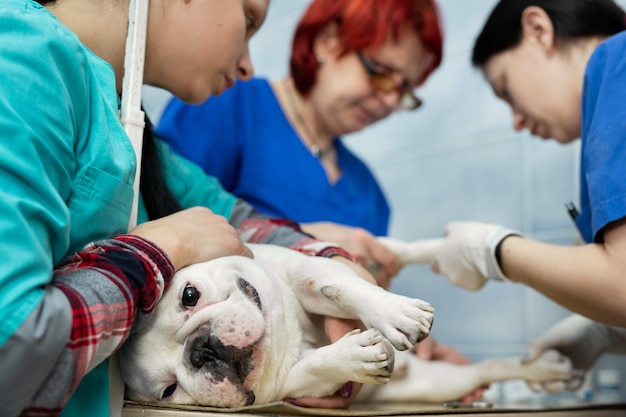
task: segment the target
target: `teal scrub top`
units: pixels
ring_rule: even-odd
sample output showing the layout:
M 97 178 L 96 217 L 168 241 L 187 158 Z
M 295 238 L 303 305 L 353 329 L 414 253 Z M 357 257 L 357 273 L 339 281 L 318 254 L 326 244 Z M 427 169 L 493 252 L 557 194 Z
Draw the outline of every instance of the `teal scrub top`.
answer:
M 77 251 L 89 242 L 114 236 L 127 231 L 133 194 L 133 183 L 136 167 L 134 150 L 118 118 L 119 101 L 112 67 L 85 47 L 76 36 L 43 7 L 32 0 L 3 0 L 0 4 L 0 79 L 3 83 L 0 98 L 0 252 L 4 254 L 0 279 L 0 347 L 4 344 L 41 302 L 45 286 L 51 281 L 53 268 L 67 255 Z M 164 169 L 169 183 L 183 206 L 204 205 L 228 217 L 236 199 L 221 189 L 217 181 L 208 179 L 200 169 L 177 157 Z M 109 416 L 108 379 L 105 363 L 86 376 L 63 416 Z M 140 207 L 140 222 L 146 219 L 145 209 Z

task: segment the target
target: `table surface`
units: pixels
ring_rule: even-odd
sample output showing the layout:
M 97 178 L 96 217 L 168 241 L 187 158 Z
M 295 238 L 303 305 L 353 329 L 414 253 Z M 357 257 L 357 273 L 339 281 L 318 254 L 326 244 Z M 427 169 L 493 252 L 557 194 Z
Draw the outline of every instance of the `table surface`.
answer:
M 626 403 L 608 404 L 598 404 L 584 403 L 561 405 L 522 404 L 495 406 L 488 408 L 454 408 L 444 407 L 440 404 L 409 403 L 403 404 L 355 404 L 346 410 L 303 408 L 284 403 L 274 403 L 263 406 L 254 406 L 235 409 L 218 409 L 209 407 L 177 406 L 127 402 L 123 410 L 122 417 L 224 417 L 229 414 L 235 413 L 239 416 L 251 417 L 286 416 L 336 416 L 343 417 L 366 416 L 402 416 L 406 417 L 419 416 L 447 416 L 470 415 L 475 417 L 490 416 L 508 417 L 512 416 L 521 417 L 525 416 L 548 417 L 609 417 L 626 416 Z

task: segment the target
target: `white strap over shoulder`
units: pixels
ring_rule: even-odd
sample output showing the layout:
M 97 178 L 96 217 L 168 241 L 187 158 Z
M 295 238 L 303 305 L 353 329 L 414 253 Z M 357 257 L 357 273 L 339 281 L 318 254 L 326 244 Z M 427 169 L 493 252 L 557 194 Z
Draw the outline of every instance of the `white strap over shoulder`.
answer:
M 141 109 L 141 98 L 145 57 L 145 45 L 146 41 L 149 4 L 149 0 L 130 0 L 129 7 L 129 19 L 126 43 L 120 119 L 131 141 L 136 156 L 137 166 L 133 187 L 134 195 L 129 224 L 129 230 L 137 226 L 137 220 L 141 166 L 141 160 L 143 141 L 143 131 L 145 126 L 144 113 Z M 108 361 L 110 393 L 110 417 L 121 417 L 124 398 L 124 383 L 121 377 L 117 358 L 114 354 Z
M 149 0 L 130 0 L 129 9 L 129 23 L 126 44 L 120 118 L 126 132 L 131 140 L 137 161 L 137 169 L 134 184 L 134 197 L 129 226 L 129 230 L 137 225 L 137 212 L 139 192 L 139 187 L 142 147 L 143 132 L 145 125 L 144 113 L 141 109 L 141 97 L 142 91 L 148 16 Z

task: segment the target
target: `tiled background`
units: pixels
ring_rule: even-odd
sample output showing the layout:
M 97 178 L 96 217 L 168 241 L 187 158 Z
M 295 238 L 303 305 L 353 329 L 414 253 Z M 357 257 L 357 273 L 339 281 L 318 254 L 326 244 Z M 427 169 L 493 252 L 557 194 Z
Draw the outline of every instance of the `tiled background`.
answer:
M 562 244 L 574 244 L 578 235 L 564 208 L 565 200 L 577 201 L 577 172 L 578 144 L 564 146 L 534 138 L 511 129 L 512 120 L 508 107 L 496 99 L 479 72 L 469 64 L 473 40 L 496 0 L 439 0 L 445 32 L 445 54 L 441 68 L 435 72 L 419 92 L 426 104 L 418 112 L 398 114 L 374 126 L 345 138 L 347 144 L 369 163 L 382 184 L 393 207 L 391 235 L 403 239 L 439 237 L 449 220 L 487 220 L 517 229 L 537 239 Z M 521 355 L 528 342 L 569 313 L 531 289 L 512 284 L 489 283 L 479 292 L 469 292 L 449 285 L 443 277 L 432 274 L 426 266 L 407 267 L 394 281 L 391 290 L 427 300 L 437 308 L 434 334 L 438 340 L 453 345 L 475 361 L 485 357 Z M 286 75 L 291 35 L 295 23 L 307 4 L 308 0 L 273 0 L 266 23 L 252 42 L 251 49 L 257 75 L 277 79 Z M 623 395 L 626 400 L 626 356 L 605 356 L 595 368 L 618 368 L 621 373 Z M 144 93 L 149 113 L 158 117 L 158 106 L 163 97 L 160 91 L 149 89 Z M 526 385 L 513 387 L 523 391 Z

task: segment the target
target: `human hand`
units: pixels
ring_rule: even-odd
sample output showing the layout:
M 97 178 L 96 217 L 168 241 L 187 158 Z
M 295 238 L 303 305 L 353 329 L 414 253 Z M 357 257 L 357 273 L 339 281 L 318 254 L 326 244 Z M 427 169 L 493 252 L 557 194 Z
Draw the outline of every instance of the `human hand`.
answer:
M 436 273 L 444 274 L 451 283 L 469 290 L 478 290 L 490 279 L 494 280 L 509 281 L 502 271 L 496 258 L 496 247 L 507 237 L 513 235 L 520 235 L 520 233 L 494 224 L 482 222 L 452 222 L 447 225 L 444 239 L 439 241 L 431 241 L 434 248 L 430 261 L 432 270 Z
M 414 346 L 413 351 L 418 358 L 427 361 L 442 361 L 455 364 L 467 364 L 471 363 L 470 359 L 456 349 L 448 345 L 439 342 L 431 335 L 430 337 L 425 339 Z
M 572 314 L 551 327 L 548 331 L 530 343 L 524 361 L 533 361 L 545 351 L 551 349 L 557 350 L 564 355 L 569 357 L 575 369 L 587 370 L 593 366 L 596 361 L 601 355 L 609 350 L 611 344 L 607 326 L 576 314 Z
M 391 278 L 397 275 L 402 266 L 397 256 L 384 245 L 373 235 L 365 229 L 347 226 L 329 222 L 316 222 L 318 223 L 301 224 L 303 230 L 321 240 L 332 242 L 336 243 L 355 257 L 376 279 L 379 285 L 384 288 L 388 288 Z
M 230 255 L 238 255 L 253 257 L 252 252 L 243 244 L 236 231 L 223 216 L 215 214 L 206 207 L 196 207 L 183 210 L 160 219 L 140 224 L 128 233 L 143 237 L 153 242 L 162 248 L 168 255 L 176 270 L 188 265 Z
M 544 334 L 530 343 L 523 362 L 531 362 L 537 360 L 546 350 L 553 349 L 568 357 L 572 363 L 573 368 L 585 371 L 592 367 L 599 357 L 611 348 L 611 340 L 607 326 L 593 321 L 580 315 L 571 315 L 557 323 Z M 579 387 L 582 382 L 582 376 L 565 383 L 559 381 L 542 383 L 538 382 L 529 382 L 528 385 L 535 391 L 545 390 L 554 393 L 563 391 L 564 389 L 573 390 Z
M 306 407 L 325 408 L 347 408 L 353 403 L 363 384 L 350 381 L 345 384 L 338 392 L 331 396 L 319 398 L 311 397 L 300 397 L 289 401 L 293 404 Z M 340 339 L 349 332 L 357 328 L 365 330 L 365 326 L 360 322 L 355 320 L 348 320 L 325 316 L 324 321 L 324 326 L 326 335 L 332 343 Z
M 458 350 L 448 345 L 437 342 L 435 338 L 432 335 L 419 343 L 414 347 L 413 351 L 418 358 L 425 361 L 440 361 L 454 364 L 463 365 L 471 363 L 470 359 Z M 489 388 L 489 384 L 479 387 L 461 399 L 462 402 L 470 403 L 482 399 L 485 391 Z

